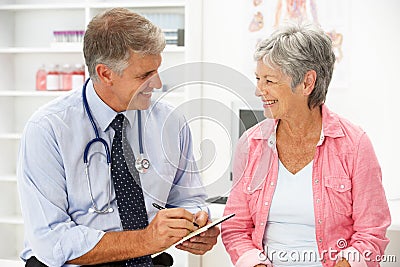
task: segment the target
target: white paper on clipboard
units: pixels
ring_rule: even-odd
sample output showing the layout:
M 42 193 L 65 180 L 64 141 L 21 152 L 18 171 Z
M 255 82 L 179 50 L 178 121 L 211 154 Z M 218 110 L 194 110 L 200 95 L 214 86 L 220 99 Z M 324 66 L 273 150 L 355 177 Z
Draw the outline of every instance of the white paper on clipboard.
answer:
M 209 224 L 206 225 L 192 232 L 177 242 L 170 246 L 173 247 L 184 242 L 184 241 L 188 240 L 193 237 L 200 234 L 217 225 L 228 219 L 229 219 L 236 215 L 234 213 L 227 215 L 218 219 L 216 219 Z M 163 251 L 160 252 L 152 255 L 150 256 L 153 258 L 161 254 Z

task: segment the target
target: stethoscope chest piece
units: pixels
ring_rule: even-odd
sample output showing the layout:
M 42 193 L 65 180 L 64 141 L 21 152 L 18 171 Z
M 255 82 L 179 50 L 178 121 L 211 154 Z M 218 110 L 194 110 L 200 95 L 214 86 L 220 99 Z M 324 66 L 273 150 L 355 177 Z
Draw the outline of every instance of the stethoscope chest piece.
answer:
M 135 164 L 135 168 L 136 168 L 138 172 L 143 173 L 147 173 L 148 170 L 150 166 L 150 163 L 148 159 L 142 157 L 142 155 L 141 155 L 136 159 Z

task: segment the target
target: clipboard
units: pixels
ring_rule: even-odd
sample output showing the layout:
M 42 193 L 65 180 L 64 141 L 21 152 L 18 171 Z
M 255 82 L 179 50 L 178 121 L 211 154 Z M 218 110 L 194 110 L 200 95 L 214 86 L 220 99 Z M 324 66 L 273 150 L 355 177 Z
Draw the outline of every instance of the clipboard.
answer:
M 204 232 L 217 225 L 235 216 L 235 213 L 231 213 L 233 214 L 230 214 L 215 220 L 210 223 L 192 232 L 177 242 L 170 246 L 171 247 L 173 247 L 184 242 L 185 241 Z M 163 251 L 156 253 L 151 255 L 152 259 L 153 258 L 161 254 Z

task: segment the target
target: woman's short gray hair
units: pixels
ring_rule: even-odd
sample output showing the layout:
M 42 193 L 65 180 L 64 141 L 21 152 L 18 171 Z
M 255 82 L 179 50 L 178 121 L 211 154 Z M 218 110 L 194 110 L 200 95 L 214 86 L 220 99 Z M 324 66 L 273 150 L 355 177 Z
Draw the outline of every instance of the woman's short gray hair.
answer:
M 126 69 L 132 52 L 144 55 L 156 55 L 161 53 L 165 47 L 166 43 L 165 38 L 160 28 L 142 16 L 127 9 L 123 8 L 115 8 L 106 11 L 94 17 L 88 25 L 84 38 L 83 52 L 91 80 L 98 81 L 98 77 L 96 71 L 96 64 L 105 64 L 119 75 Z
M 331 39 L 324 33 L 322 29 L 314 24 L 306 23 L 300 24 L 287 24 L 276 30 L 270 37 L 263 40 L 258 44 L 254 56 L 255 61 L 263 60 L 264 64 L 281 71 L 292 79 L 291 86 L 293 90 L 303 79 L 308 70 L 314 70 L 317 75 L 314 89 L 308 99 L 308 104 L 309 108 L 317 107 L 323 104 L 325 101 L 329 84 L 331 80 L 335 61 L 335 56 L 333 51 Z

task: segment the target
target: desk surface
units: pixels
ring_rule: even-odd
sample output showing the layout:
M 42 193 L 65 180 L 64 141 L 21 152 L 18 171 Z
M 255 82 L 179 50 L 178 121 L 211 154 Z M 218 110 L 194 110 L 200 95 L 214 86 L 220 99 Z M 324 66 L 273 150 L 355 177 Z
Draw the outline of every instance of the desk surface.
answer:
M 389 200 L 388 202 L 391 215 L 392 223 L 390 227 L 389 228 L 390 231 L 400 231 L 400 199 L 396 199 L 398 200 Z

